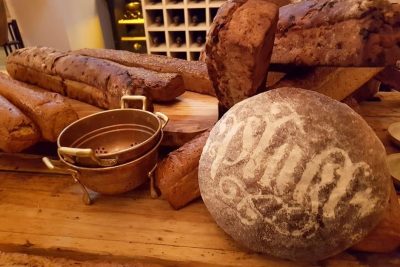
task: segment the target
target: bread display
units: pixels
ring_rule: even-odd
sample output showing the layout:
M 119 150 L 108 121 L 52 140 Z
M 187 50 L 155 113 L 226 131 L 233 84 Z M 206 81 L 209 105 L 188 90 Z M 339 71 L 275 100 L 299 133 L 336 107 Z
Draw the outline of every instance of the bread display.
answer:
M 39 88 L 33 87 L 12 79 L 7 74 L 0 73 L 0 94 L 19 109 L 35 123 L 39 128 L 43 139 L 51 142 L 55 142 L 60 132 L 69 124 L 78 119 L 78 115 L 65 101 L 64 97 L 56 93 L 49 92 Z
M 281 7 L 279 20 L 271 63 L 310 66 L 384 66 L 394 64 L 400 57 L 400 9 L 399 4 L 393 4 L 385 0 L 344 0 L 340 1 L 330 0 L 306 0 Z
M 126 66 L 142 68 L 161 73 L 179 73 L 183 79 L 185 89 L 191 91 L 203 94 L 214 95 L 215 94 L 208 76 L 206 65 L 202 62 L 188 61 L 176 58 L 172 58 L 163 56 L 134 53 L 120 50 L 102 49 L 90 49 L 86 48 L 70 52 L 73 54 L 81 55 L 113 61 Z
M 172 152 L 164 159 L 159 164 L 156 173 L 156 184 L 163 196 L 170 204 L 175 209 L 179 209 L 183 207 L 191 201 L 201 196 L 200 193 L 198 183 L 198 165 L 201 154 L 208 137 L 210 131 L 206 131 L 176 150 Z
M 209 30 L 206 45 L 206 61 L 209 75 L 212 81 L 215 92 L 222 106 L 228 109 L 238 102 L 259 92 L 267 90 L 265 86 L 268 68 L 272 50 L 278 16 L 278 7 L 274 4 L 270 2 L 262 0 L 250 0 L 246 1 L 238 0 L 229 0 L 221 6 Z
M 363 119 L 348 106 L 315 92 L 296 88 L 280 88 L 263 93 L 243 101 L 231 108 L 212 129 L 200 159 L 198 176 L 201 195 L 210 213 L 220 227 L 234 239 L 254 251 L 289 259 L 313 261 L 323 259 L 341 252 L 362 240 L 381 220 L 387 207 L 392 183 L 387 164 L 385 160 L 386 154 L 384 146 L 373 131 Z
M 25 115 L 16 107 L 13 105 L 6 99 L 0 95 L 0 151 L 9 152 L 19 152 L 31 146 L 37 142 L 40 138 L 40 133 L 35 124 Z
M 127 67 L 110 61 L 77 55 L 72 55 L 55 50 L 51 48 L 44 48 L 32 47 L 18 50 L 9 56 L 7 60 L 7 70 L 12 77 L 18 80 L 39 86 L 46 89 L 60 93 L 97 106 L 105 109 L 118 108 L 121 96 L 128 94 L 138 94 L 148 96 L 150 100 L 159 101 L 169 101 L 182 94 L 184 90 L 182 77 L 178 74 L 168 73 L 159 73 L 141 68 Z

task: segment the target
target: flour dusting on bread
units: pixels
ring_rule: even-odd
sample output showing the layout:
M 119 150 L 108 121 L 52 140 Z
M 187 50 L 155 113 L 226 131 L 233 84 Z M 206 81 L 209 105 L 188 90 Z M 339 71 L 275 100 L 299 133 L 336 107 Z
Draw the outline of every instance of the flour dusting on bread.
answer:
M 390 178 L 384 158 L 385 152 L 382 144 L 363 119 L 346 106 L 319 94 L 301 89 L 283 88 L 264 93 L 243 101 L 231 108 L 216 125 L 211 132 L 200 161 L 199 172 L 199 180 L 202 196 L 207 206 L 219 225 L 236 239 L 255 250 L 287 258 L 302 258 L 309 254 L 323 258 L 331 255 L 342 247 L 349 247 L 365 235 L 378 222 L 387 203 L 389 194 Z M 324 244 L 310 250 L 311 245 L 326 240 Z M 337 229 L 341 229 L 342 234 L 336 234 Z

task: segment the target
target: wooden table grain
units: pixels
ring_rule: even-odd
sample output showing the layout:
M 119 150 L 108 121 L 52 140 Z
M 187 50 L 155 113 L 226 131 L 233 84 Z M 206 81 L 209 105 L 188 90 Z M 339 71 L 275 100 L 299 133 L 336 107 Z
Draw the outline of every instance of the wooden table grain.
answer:
M 250 252 L 237 244 L 217 226 L 200 200 L 179 211 L 173 211 L 165 200 L 150 198 L 147 184 L 137 190 L 118 196 L 102 196 L 91 193 L 96 199 L 93 205 L 87 206 L 82 203 L 80 189 L 69 176 L 61 175 L 8 172 L 0 172 L 0 250 L 7 252 L 21 252 L 40 255 L 59 256 L 76 259 L 95 259 L 135 260 L 140 262 L 173 266 L 270 266 L 274 267 L 299 266 L 400 266 L 400 253 L 382 255 L 376 254 L 346 252 L 327 260 L 311 264 L 286 261 Z M 397 148 L 393 147 L 387 137 L 387 128 L 390 123 L 400 120 L 400 93 L 387 93 L 379 95 L 383 101 L 362 103 L 359 111 L 383 141 L 389 153 L 398 152 Z

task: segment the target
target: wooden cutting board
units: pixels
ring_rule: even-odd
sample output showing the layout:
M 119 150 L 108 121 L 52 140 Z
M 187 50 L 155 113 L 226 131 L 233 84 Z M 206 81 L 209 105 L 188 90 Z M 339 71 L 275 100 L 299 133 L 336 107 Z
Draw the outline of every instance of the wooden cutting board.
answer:
M 163 104 L 155 104 L 154 106 L 155 110 L 163 113 L 169 117 L 170 121 L 164 129 L 164 138 L 162 146 L 180 146 L 192 139 L 195 136 L 213 126 L 217 120 L 218 116 L 217 98 L 211 96 L 190 92 L 186 92 L 175 100 L 175 101 Z M 78 114 L 79 118 L 81 118 L 100 111 L 100 108 L 72 99 L 68 99 L 68 101 L 76 111 Z

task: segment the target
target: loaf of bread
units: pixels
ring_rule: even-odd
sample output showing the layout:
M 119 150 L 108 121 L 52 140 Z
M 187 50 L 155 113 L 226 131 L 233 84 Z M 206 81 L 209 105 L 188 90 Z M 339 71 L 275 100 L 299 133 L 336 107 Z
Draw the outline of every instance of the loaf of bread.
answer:
M 385 148 L 373 131 L 361 117 L 346 105 L 313 91 L 294 88 L 280 88 L 263 93 L 243 101 L 231 108 L 213 128 L 201 155 L 198 177 L 201 195 L 208 209 L 218 225 L 237 241 L 255 251 L 293 260 L 317 261 L 341 252 L 362 240 L 381 220 L 388 205 L 392 183 L 387 164 Z
M 215 92 L 221 105 L 227 109 L 246 98 L 266 90 L 265 86 L 268 68 L 272 50 L 278 16 L 278 7 L 274 4 L 265 0 L 228 0 L 221 6 L 216 15 L 208 33 L 206 45 L 206 61 L 209 75 L 212 81 Z
M 304 67 L 302 68 L 296 68 L 291 71 L 281 80 L 271 87 L 273 88 L 288 87 L 292 87 L 312 90 L 330 97 L 336 100 L 340 101 L 351 95 L 354 92 L 365 84 L 381 71 L 384 68 L 378 68 L 370 67 L 372 68 L 343 67 L 310 67 L 308 68 Z
M 200 157 L 204 146 L 207 140 L 210 131 L 206 131 L 176 150 L 172 152 L 164 159 L 159 164 L 156 173 L 156 184 L 163 196 L 170 204 L 175 209 L 180 209 L 196 198 L 200 197 L 200 193 L 198 183 L 198 166 Z
M 86 48 L 70 52 L 74 54 L 110 60 L 126 66 L 142 68 L 161 73 L 179 73 L 183 79 L 185 89 L 191 91 L 203 94 L 215 95 L 215 93 L 208 77 L 207 68 L 203 62 L 193 61 L 188 61 L 180 59 L 163 56 L 134 53 L 122 50 L 100 49 L 90 49 Z
M 321 65 L 332 66 L 384 66 L 394 64 L 400 57 L 400 5 L 391 3 L 386 0 L 307 0 L 291 4 L 280 8 L 279 22 L 272 56 L 271 63 L 313 66 Z
M 9 152 L 19 152 L 33 145 L 40 140 L 40 133 L 35 124 L 25 115 L 16 107 L 12 104 L 6 99 L 0 95 L 0 151 Z
M 52 142 L 56 141 L 58 136 L 63 129 L 79 118 L 77 114 L 66 101 L 64 97 L 56 93 L 49 92 L 39 88 L 25 84 L 21 82 L 12 79 L 7 75 L 3 73 L 0 73 L 0 94 L 19 109 L 35 123 L 39 128 L 43 139 Z
M 57 92 L 100 107 L 110 109 L 119 107 L 121 95 L 132 94 L 146 95 L 150 100 L 159 101 L 171 101 L 184 92 L 183 82 L 182 78 L 179 74 L 167 73 L 159 73 L 145 69 L 125 66 L 110 61 L 77 55 L 72 55 L 49 48 L 30 47 L 22 49 L 16 51 L 7 58 L 7 70 L 12 77 L 21 81 L 36 85 L 51 91 Z

